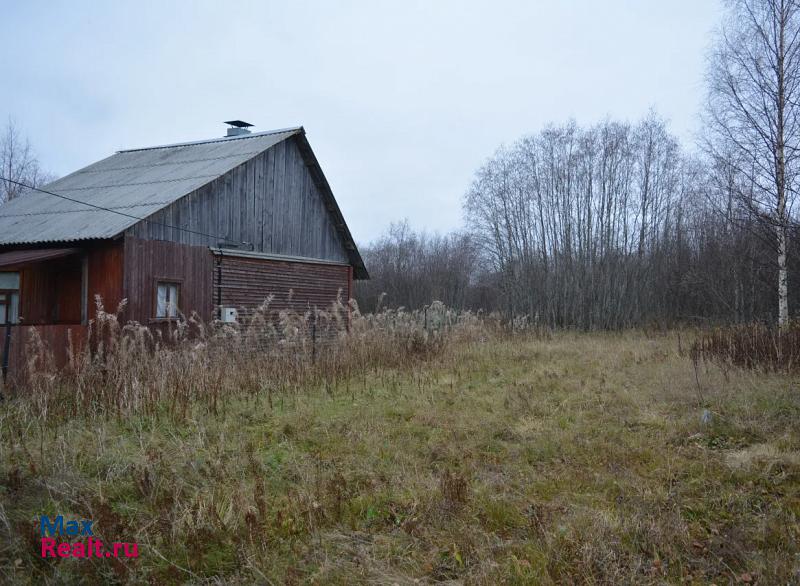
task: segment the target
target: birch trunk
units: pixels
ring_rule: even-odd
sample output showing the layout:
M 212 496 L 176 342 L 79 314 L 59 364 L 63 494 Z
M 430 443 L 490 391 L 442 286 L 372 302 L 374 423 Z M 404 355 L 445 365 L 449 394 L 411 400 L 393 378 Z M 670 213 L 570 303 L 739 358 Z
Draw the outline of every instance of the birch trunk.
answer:
M 778 324 L 781 329 L 785 328 L 789 322 L 788 292 L 787 281 L 787 237 L 785 224 L 777 226 L 778 236 Z
M 789 319 L 787 276 L 787 233 L 786 198 L 785 118 L 787 106 L 786 89 L 786 54 L 785 39 L 787 23 L 787 10 L 783 0 L 780 5 L 780 16 L 778 20 L 777 83 L 776 174 L 777 206 L 777 224 L 778 272 L 778 322 L 779 328 L 783 329 L 788 325 Z

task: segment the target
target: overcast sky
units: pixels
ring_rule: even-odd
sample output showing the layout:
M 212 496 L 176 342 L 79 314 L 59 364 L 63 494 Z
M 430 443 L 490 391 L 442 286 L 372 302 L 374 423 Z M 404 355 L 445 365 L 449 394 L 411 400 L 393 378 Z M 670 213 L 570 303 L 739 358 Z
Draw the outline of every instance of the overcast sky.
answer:
M 254 123 L 257 131 L 303 124 L 355 237 L 362 244 L 378 236 L 391 221 L 408 218 L 414 226 L 441 233 L 461 225 L 461 200 L 475 170 L 499 146 L 552 122 L 592 123 L 607 116 L 635 121 L 653 107 L 670 121 L 673 131 L 688 143 L 697 129 L 709 35 L 720 19 L 722 5 L 716 0 L 531 0 L 515 2 L 486 1 L 306 2 L 14 2 L 0 0 L 2 48 L 0 55 L 0 117 L 12 116 L 32 141 L 44 166 L 61 176 L 124 148 L 209 138 L 224 134 L 223 120 L 238 118 Z

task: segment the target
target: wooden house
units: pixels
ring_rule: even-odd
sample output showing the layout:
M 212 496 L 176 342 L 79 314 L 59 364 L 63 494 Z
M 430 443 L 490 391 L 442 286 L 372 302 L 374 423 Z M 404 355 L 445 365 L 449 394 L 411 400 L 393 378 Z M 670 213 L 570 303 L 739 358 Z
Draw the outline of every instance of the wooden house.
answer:
M 299 310 L 329 306 L 339 295 L 344 302 L 350 297 L 353 279 L 366 279 L 369 275 L 328 183 L 301 127 L 252 134 L 241 121 L 232 121 L 227 136 L 209 140 L 122 151 L 0 206 L 0 324 L 9 323 L 11 327 L 0 326 L 0 354 L 12 371 L 21 361 L 28 329 L 34 326 L 61 359 L 69 336 L 80 343 L 95 312 L 94 296 L 100 295 L 107 309 L 113 311 L 122 299 L 128 300 L 121 319 L 152 325 L 195 312 L 204 320 L 233 319 L 274 295 L 272 307 Z

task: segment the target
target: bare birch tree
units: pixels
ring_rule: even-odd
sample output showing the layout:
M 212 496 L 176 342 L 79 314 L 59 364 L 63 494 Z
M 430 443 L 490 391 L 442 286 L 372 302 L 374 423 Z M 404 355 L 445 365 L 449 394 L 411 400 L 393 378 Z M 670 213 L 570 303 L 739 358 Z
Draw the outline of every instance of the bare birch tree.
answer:
M 384 237 L 362 249 L 373 278 L 356 286 L 358 300 L 367 311 L 380 304 L 418 308 L 439 299 L 452 306 L 499 311 L 516 322 L 526 319 L 544 326 L 608 329 L 681 323 L 713 323 L 763 321 L 775 319 L 775 223 L 762 221 L 764 210 L 751 201 L 752 180 L 737 169 L 745 167 L 735 151 L 722 151 L 711 161 L 685 154 L 663 119 L 653 111 L 636 123 L 605 121 L 586 128 L 571 122 L 552 126 L 497 150 L 477 171 L 463 201 L 467 232 L 440 236 L 415 232 L 408 223 L 393 225 Z M 791 223 L 787 240 L 787 267 L 793 274 L 800 266 L 800 226 Z M 800 290 L 789 290 L 790 305 L 800 304 Z
M 24 137 L 22 133 L 13 119 L 9 119 L 0 136 L 0 176 L 34 187 L 38 187 L 52 181 L 55 177 L 42 169 L 28 139 Z M 0 179 L 0 205 L 25 193 L 25 188 L 9 181 Z
M 789 321 L 787 270 L 788 242 L 792 203 L 795 195 L 800 142 L 800 4 L 797 0 L 729 0 L 728 18 L 719 33 L 709 64 L 709 95 L 706 118 L 709 134 L 705 145 L 714 159 L 726 158 L 746 180 L 738 195 L 740 201 L 760 223 L 769 225 L 774 234 L 777 271 L 778 323 L 783 328 Z

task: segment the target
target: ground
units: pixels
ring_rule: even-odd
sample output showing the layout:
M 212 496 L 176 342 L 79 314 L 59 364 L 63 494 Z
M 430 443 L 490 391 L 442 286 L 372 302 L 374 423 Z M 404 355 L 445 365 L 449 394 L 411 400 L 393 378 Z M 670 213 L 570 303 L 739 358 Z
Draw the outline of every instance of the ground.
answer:
M 3 408 L 0 424 L 0 529 L 5 534 L 0 550 L 0 571 L 4 581 L 24 583 L 98 581 L 165 583 L 379 583 L 553 584 L 558 583 L 795 583 L 800 581 L 800 440 L 798 379 L 693 363 L 685 352 L 690 333 L 560 334 L 548 337 L 491 340 L 461 345 L 408 371 L 387 369 L 334 386 L 303 389 L 268 399 L 258 394 L 224 400 L 216 415 L 200 404 L 182 421 L 166 416 L 24 419 L 12 404 Z M 71 519 L 93 518 L 95 533 L 105 540 L 139 543 L 138 559 L 40 559 L 39 515 L 61 513 Z

